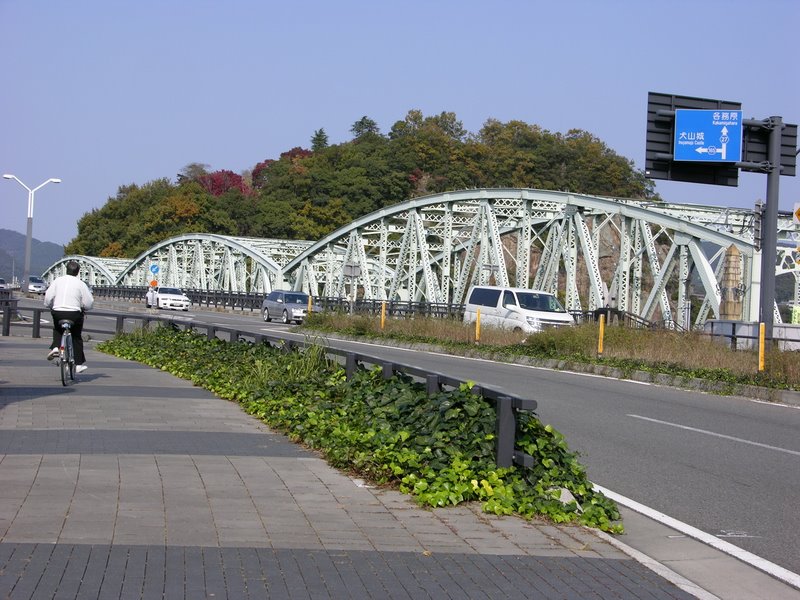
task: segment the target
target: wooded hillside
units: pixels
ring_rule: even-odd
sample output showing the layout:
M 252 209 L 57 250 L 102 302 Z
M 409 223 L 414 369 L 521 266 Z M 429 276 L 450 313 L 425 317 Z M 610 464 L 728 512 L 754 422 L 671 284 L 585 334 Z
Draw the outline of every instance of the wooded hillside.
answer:
M 206 164 L 190 163 L 173 182 L 166 177 L 140 185 L 124 186 L 102 207 L 84 215 L 78 222 L 78 236 L 66 246 L 67 253 L 96 256 L 133 258 L 157 242 L 182 233 L 201 232 L 254 237 L 315 240 L 369 212 L 419 196 L 470 188 L 515 187 L 571 191 L 584 194 L 658 200 L 653 183 L 629 160 L 617 154 L 589 132 L 578 130 L 555 134 L 519 120 L 503 123 L 490 118 L 476 134 L 468 133 L 453 112 L 429 117 L 414 109 L 383 135 L 374 121 L 365 116 L 351 127 L 351 141 L 331 146 L 323 128 L 314 132 L 308 150 L 297 146 L 274 159 L 263 160 L 243 175 L 224 170 L 211 172 Z

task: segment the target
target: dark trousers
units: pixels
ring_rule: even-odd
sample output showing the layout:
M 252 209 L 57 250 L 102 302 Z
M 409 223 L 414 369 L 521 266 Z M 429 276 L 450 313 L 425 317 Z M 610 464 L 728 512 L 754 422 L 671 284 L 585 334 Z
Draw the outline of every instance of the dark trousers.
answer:
M 81 365 L 85 363 L 85 357 L 82 336 L 82 331 L 84 320 L 84 315 L 82 311 L 61 311 L 51 310 L 51 316 L 53 320 L 53 340 L 50 349 L 59 348 L 62 332 L 59 323 L 60 320 L 67 319 L 74 321 L 71 330 L 76 365 Z

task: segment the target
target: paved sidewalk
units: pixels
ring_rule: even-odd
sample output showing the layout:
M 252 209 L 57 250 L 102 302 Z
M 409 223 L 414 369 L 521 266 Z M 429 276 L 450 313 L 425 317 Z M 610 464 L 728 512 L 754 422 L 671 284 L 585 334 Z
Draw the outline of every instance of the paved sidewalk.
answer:
M 87 344 L 87 370 L 73 387 L 62 387 L 57 369 L 45 360 L 47 340 L 0 337 L 0 597 L 5 598 L 502 598 L 689 598 L 693 597 L 587 529 L 485 515 L 475 505 L 431 511 L 420 508 L 406 496 L 396 492 L 368 488 L 240 411 L 239 407 L 161 371 L 101 354 Z

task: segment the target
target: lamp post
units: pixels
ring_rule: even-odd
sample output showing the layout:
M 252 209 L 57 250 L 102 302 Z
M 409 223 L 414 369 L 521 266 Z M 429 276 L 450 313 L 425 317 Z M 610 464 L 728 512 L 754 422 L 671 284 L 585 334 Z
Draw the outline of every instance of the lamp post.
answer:
M 27 231 L 25 248 L 24 269 L 21 289 L 24 293 L 28 291 L 28 287 L 30 271 L 31 248 L 32 240 L 32 227 L 34 200 L 35 192 L 49 183 L 60 183 L 62 179 L 54 178 L 50 178 L 35 188 L 31 189 L 13 174 L 4 174 L 2 178 L 15 180 L 28 191 Z

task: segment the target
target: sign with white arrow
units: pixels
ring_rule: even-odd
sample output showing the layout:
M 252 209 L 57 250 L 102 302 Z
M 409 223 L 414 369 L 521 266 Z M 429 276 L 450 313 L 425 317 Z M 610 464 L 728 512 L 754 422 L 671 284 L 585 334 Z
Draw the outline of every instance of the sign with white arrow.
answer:
M 710 110 L 676 109 L 675 117 L 673 160 L 678 161 L 725 162 L 740 162 L 742 153 L 742 110 Z

